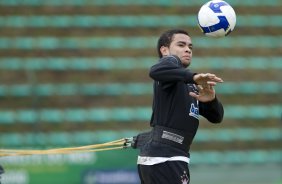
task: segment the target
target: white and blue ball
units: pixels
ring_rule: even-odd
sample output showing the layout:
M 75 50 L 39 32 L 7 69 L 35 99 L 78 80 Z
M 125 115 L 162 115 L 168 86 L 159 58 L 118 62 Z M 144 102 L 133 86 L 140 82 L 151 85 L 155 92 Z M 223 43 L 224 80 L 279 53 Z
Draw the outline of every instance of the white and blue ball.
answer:
M 200 9 L 198 13 L 198 22 L 199 26 L 204 34 L 209 37 L 222 37 L 226 36 L 233 31 L 236 24 L 236 14 L 234 10 L 231 5 L 230 5 L 226 2 L 222 0 L 211 0 L 203 5 Z

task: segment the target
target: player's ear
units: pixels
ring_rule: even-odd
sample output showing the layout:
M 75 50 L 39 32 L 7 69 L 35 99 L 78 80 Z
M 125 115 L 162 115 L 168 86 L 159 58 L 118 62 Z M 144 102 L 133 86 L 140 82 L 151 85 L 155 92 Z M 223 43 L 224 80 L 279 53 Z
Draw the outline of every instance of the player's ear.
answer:
M 164 56 L 168 56 L 169 54 L 169 48 L 165 46 L 162 46 L 160 49 L 160 51 L 163 57 Z

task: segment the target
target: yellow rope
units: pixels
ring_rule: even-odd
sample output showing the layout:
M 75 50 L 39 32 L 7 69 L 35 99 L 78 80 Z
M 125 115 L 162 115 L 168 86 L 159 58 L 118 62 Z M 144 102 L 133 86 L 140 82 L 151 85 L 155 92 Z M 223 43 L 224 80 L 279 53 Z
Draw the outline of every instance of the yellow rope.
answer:
M 7 156 L 29 155 L 36 155 L 55 154 L 66 154 L 73 153 L 90 152 L 94 152 L 119 149 L 125 148 L 126 139 L 121 139 L 117 140 L 100 144 L 89 145 L 77 147 L 60 148 L 43 150 L 27 150 L 7 149 L 0 149 L 0 157 Z

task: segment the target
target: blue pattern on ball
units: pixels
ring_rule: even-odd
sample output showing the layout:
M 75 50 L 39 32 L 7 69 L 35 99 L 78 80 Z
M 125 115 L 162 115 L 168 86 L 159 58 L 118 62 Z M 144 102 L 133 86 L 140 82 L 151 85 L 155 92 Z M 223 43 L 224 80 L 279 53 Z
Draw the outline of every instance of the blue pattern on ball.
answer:
M 229 4 L 225 2 L 221 2 L 215 3 L 211 2 L 209 5 L 209 7 L 213 12 L 218 13 L 222 13 L 221 9 L 219 8 L 222 6 L 228 6 Z

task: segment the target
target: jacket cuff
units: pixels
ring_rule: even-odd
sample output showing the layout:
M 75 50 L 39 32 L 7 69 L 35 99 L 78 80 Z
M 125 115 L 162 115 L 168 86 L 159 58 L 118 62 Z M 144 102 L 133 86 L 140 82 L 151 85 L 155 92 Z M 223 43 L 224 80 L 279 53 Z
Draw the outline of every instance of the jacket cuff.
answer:
M 187 70 L 185 74 L 186 75 L 185 78 L 185 83 L 196 84 L 196 83 L 193 79 L 194 75 L 198 74 L 196 73 L 194 73 L 188 70 Z
M 212 100 L 204 103 L 212 106 L 213 106 L 217 105 L 219 102 L 217 98 L 217 96 L 214 96 L 216 97 Z

